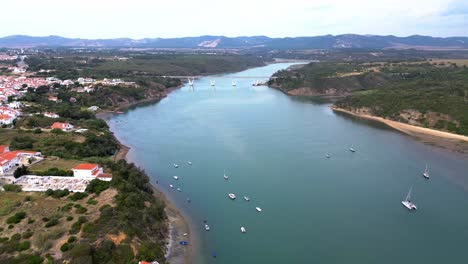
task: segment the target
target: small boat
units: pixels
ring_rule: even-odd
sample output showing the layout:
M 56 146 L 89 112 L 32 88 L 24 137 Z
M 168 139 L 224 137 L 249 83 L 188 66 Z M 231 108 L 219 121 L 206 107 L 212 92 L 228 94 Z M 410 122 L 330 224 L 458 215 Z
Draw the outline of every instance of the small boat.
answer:
M 429 179 L 430 175 L 429 175 L 427 163 L 425 169 L 425 170 L 423 174 L 423 176 L 427 179 Z
M 176 189 L 178 190 L 176 191 L 181 192 L 181 189 L 179 188 Z
M 192 162 L 190 161 L 186 162 L 190 165 L 192 165 Z
M 354 153 L 355 152 L 357 151 L 353 148 L 353 147 L 352 145 L 349 149 L 350 151 Z
M 171 188 L 175 187 L 171 184 L 168 186 Z
M 262 212 L 262 209 L 259 207 L 254 208 L 259 212 Z
M 176 169 L 177 167 L 178 169 L 179 165 L 174 163 L 173 165 Z
M 332 157 L 328 154 L 326 154 L 325 156 L 326 158 L 330 158 Z
M 243 227 L 240 228 L 240 229 L 242 233 L 246 233 L 246 229 Z
M 180 178 L 177 176 L 173 176 L 174 179 L 177 180 Z
M 244 196 L 244 200 L 246 201 L 250 201 L 250 198 L 246 196 Z
M 228 180 L 229 178 L 226 174 L 224 169 L 224 175 L 223 176 L 225 180 Z
M 236 197 L 235 194 L 231 193 L 230 194 L 229 192 L 228 197 L 233 200 L 237 198 Z
M 209 225 L 207 224 L 204 225 L 206 231 L 209 231 L 210 229 Z
M 182 245 L 188 245 L 188 242 L 186 241 L 180 241 L 179 244 Z
M 188 197 L 186 201 L 188 202 L 186 203 L 191 203 L 191 199 L 189 198 Z
M 417 210 L 417 208 L 415 204 L 411 202 L 410 198 L 411 200 L 412 187 L 411 187 L 404 201 L 402 201 L 402 203 L 407 209 L 412 210 Z

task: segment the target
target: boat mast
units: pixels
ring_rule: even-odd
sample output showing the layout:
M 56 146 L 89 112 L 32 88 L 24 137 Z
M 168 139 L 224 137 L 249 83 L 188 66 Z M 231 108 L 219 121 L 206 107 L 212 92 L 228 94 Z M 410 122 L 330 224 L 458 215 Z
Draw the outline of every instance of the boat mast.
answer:
M 409 191 L 406 197 L 405 201 L 409 201 L 411 198 L 412 188 L 414 187 L 411 186 Z

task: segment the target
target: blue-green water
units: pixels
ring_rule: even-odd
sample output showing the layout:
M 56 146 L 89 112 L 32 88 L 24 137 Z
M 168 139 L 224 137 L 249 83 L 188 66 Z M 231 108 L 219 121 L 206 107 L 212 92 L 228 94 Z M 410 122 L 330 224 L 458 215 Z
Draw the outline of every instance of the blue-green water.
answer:
M 153 180 L 186 215 L 194 231 L 194 263 L 392 263 L 468 263 L 468 159 L 419 143 L 406 136 L 377 124 L 358 120 L 334 113 L 325 105 L 296 100 L 268 87 L 251 87 L 252 79 L 238 79 L 238 87 L 231 87 L 231 78 L 217 79 L 215 89 L 209 86 L 209 77 L 196 80 L 194 90 L 187 86 L 174 92 L 158 103 L 134 109 L 108 119 L 111 129 L 122 142 L 132 148 L 128 156 L 145 170 Z M 275 64 L 225 76 L 267 76 L 291 64 Z M 413 185 L 413 200 L 419 207 L 418 212 L 410 212 L 400 204 Z M 429 164 L 431 179 L 426 181 L 422 176 L 425 164 Z M 203 220 L 207 220 L 212 229 L 207 233 L 203 228 Z M 239 197 L 234 201 L 228 199 L 227 194 L 233 192 Z M 347 149 L 351 144 L 358 150 L 353 154 Z M 223 178 L 223 169 L 231 178 L 227 182 Z M 255 211 L 255 205 L 263 208 L 262 214 Z M 240 233 L 240 226 L 245 226 L 247 234 Z M 243 201 L 242 196 L 250 196 L 251 202 Z M 173 175 L 179 175 L 179 182 L 172 179 Z M 181 165 L 177 169 L 173 167 L 173 162 Z M 188 196 L 191 200 L 190 205 L 185 201 Z M 217 259 L 210 257 L 216 251 Z M 327 153 L 331 155 L 330 159 L 324 158 Z

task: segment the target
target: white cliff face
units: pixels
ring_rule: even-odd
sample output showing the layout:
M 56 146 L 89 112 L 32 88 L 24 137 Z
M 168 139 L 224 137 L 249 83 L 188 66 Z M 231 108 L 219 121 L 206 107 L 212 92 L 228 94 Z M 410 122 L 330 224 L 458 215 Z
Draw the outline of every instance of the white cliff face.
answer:
M 222 40 L 218 38 L 218 39 L 210 41 L 204 41 L 198 44 L 199 47 L 212 48 L 214 48 L 218 46 L 221 41 Z

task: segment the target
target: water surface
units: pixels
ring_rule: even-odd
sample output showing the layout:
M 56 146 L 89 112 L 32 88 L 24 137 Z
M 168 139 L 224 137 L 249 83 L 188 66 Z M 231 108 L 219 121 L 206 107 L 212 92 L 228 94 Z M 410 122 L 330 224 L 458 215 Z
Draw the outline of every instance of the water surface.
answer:
M 278 91 L 264 87 L 251 87 L 252 79 L 237 79 L 237 87 L 231 86 L 231 80 L 238 76 L 268 76 L 291 65 L 284 62 L 233 74 L 222 75 L 216 82 L 215 89 L 209 85 L 209 77 L 197 80 L 193 89 L 187 86 L 174 92 L 158 103 L 134 109 L 122 115 L 113 116 L 109 121 L 112 130 L 123 143 L 131 147 L 129 157 L 145 170 L 153 180 L 186 215 L 194 231 L 195 263 L 389 263 L 465 263 L 468 259 L 468 197 L 467 193 L 468 165 L 467 159 L 417 142 L 406 136 L 384 127 L 333 113 L 326 104 L 316 104 L 293 99 Z M 413 185 L 413 200 L 419 207 L 418 212 L 409 212 L 400 203 Z M 422 176 L 426 162 L 430 165 L 431 180 L 425 180 Z M 208 221 L 212 231 L 203 231 L 203 220 Z M 233 192 L 239 197 L 234 201 L 228 199 L 227 194 Z M 231 177 L 227 182 L 223 178 L 223 169 Z M 358 150 L 352 154 L 348 149 L 351 144 Z M 242 225 L 247 229 L 246 235 L 239 232 Z M 242 196 L 250 196 L 251 202 L 243 201 Z M 256 212 L 255 205 L 264 209 L 262 213 Z M 174 175 L 179 175 L 179 181 L 172 180 Z M 173 167 L 173 162 L 181 165 L 177 169 Z M 331 159 L 325 159 L 325 154 L 331 154 Z M 213 251 L 217 256 L 216 260 L 211 257 Z M 188 196 L 192 202 L 186 203 Z

